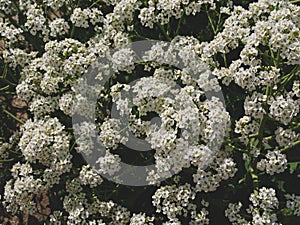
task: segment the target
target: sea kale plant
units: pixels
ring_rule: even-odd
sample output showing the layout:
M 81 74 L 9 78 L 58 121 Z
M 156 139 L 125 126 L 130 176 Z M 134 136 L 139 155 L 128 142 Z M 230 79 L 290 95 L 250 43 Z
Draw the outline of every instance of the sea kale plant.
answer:
M 54 0 L 0 0 L 0 205 L 0 224 L 89 225 L 199 225 L 203 224 L 266 225 L 296 225 L 300 223 L 300 44 L 300 9 L 299 0 Z

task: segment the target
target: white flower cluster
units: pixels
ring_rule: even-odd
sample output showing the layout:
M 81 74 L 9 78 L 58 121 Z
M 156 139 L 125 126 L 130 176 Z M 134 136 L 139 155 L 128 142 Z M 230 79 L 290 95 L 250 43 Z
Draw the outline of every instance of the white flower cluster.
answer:
M 294 130 L 289 129 L 285 129 L 281 127 L 279 127 L 275 132 L 275 137 L 276 141 L 280 147 L 282 147 L 291 146 L 293 142 L 299 140 L 300 136 L 300 134 L 293 131 Z
M 19 143 L 19 147 L 26 160 L 31 163 L 39 163 L 47 167 L 44 172 L 44 178 L 47 185 L 51 186 L 56 183 L 58 183 L 62 174 L 70 171 L 72 165 L 71 160 L 72 156 L 69 152 L 69 147 L 70 137 L 64 129 L 64 127 L 57 118 L 44 117 L 44 119 L 32 121 L 28 119 L 25 124 L 21 127 L 22 135 Z
M 130 73 L 134 68 L 134 54 L 133 50 L 125 48 L 117 51 L 112 55 L 112 66 L 113 70 L 118 71 L 125 71 Z
M 260 160 L 257 164 L 257 168 L 262 171 L 265 170 L 267 174 L 274 175 L 274 173 L 280 173 L 284 172 L 287 167 L 287 162 L 286 155 L 281 153 L 277 150 L 273 150 L 275 151 L 267 151 L 269 152 L 265 155 L 266 159 L 264 159 Z
M 300 196 L 298 196 L 294 194 L 286 194 L 285 196 L 286 200 L 287 198 L 286 207 L 292 211 L 294 215 L 299 216 L 300 216 Z
M 75 110 L 74 97 L 72 93 L 64 93 L 59 100 L 59 109 L 67 115 L 69 116 L 73 115 L 73 114 Z
M 97 168 L 97 171 L 101 174 L 107 174 L 111 176 L 112 175 L 119 171 L 121 167 L 120 166 L 121 158 L 117 155 L 111 153 L 107 150 L 105 153 L 105 156 L 101 157 L 100 156 L 96 162 L 96 165 L 100 168 Z
M 3 141 L 0 141 L 0 159 L 6 159 L 9 155 L 9 154 L 8 150 L 10 146 L 9 147 L 9 143 L 3 143 Z
M 241 134 L 241 141 L 246 144 L 249 142 L 248 134 L 253 134 L 257 132 L 258 132 L 259 128 L 259 123 L 254 120 L 249 116 L 243 116 L 242 118 L 237 121 L 236 122 L 235 129 L 235 133 L 240 134 Z
M 71 22 L 77 27 L 88 28 L 89 26 L 89 22 L 93 25 L 95 25 L 97 23 L 103 22 L 103 18 L 102 13 L 99 9 L 95 8 L 89 9 L 91 8 L 83 9 L 83 10 L 80 8 L 75 8 L 70 18 Z
M 274 98 L 273 97 L 269 100 L 268 104 L 270 105 L 270 114 L 276 119 L 286 125 L 291 121 L 292 121 L 295 116 L 299 113 L 300 99 L 295 100 L 291 97 L 285 97 L 281 95 Z
M 47 38 L 49 31 L 46 26 L 46 19 L 44 13 L 44 12 L 41 8 L 40 9 L 36 3 L 31 5 L 30 6 L 27 10 L 28 10 L 26 14 L 27 18 L 25 25 L 28 29 L 32 35 L 36 35 L 40 30 L 43 35 L 44 35 L 44 39 L 47 40 Z
M 23 78 L 16 88 L 19 98 L 29 102 L 34 98 L 36 103 L 32 105 L 39 105 L 40 99 L 49 103 L 46 105 L 51 105 L 53 109 L 47 111 L 57 110 L 59 106 L 68 115 L 72 114 L 72 106 L 71 106 L 73 98 L 70 97 L 70 85 L 74 85 L 75 88 L 76 79 L 85 71 L 87 67 L 92 61 L 94 56 L 87 56 L 87 51 L 83 44 L 73 39 L 65 39 L 62 41 L 51 41 L 46 44 L 45 48 L 46 52 L 40 58 L 34 59 L 30 62 L 31 63 L 22 70 Z M 32 111 L 35 115 L 37 109 L 37 115 L 42 108 L 40 107 L 32 107 Z M 67 89 L 69 93 L 65 93 Z
M 130 24 L 133 20 L 134 14 L 139 7 L 140 3 L 139 1 L 135 0 L 118 0 L 118 3 L 115 5 L 112 13 L 107 15 L 106 17 L 107 21 L 106 25 L 108 29 L 105 33 L 113 31 L 110 35 L 114 35 L 115 32 L 122 31 L 125 29 L 125 25 Z M 112 29 L 109 28 L 110 27 L 108 26 L 112 26 Z
M 38 209 L 36 196 L 42 191 L 46 192 L 61 181 L 66 183 L 66 193 L 63 197 L 63 208 L 54 210 L 49 217 L 50 224 L 83 224 L 152 225 L 158 223 L 165 225 L 179 225 L 188 220 L 190 225 L 209 224 L 207 202 L 196 203 L 199 194 L 215 191 L 222 181 L 230 179 L 238 170 L 231 153 L 222 145 L 224 137 L 237 137 L 246 147 L 244 160 L 249 159 L 249 152 L 257 162 L 257 169 L 272 175 L 284 172 L 288 166 L 287 156 L 278 149 L 290 147 L 299 140 L 298 125 L 300 98 L 299 65 L 300 45 L 299 6 L 283 1 L 260 0 L 250 4 L 248 9 L 218 0 L 127 0 L 81 1 L 47 0 L 37 2 L 0 0 L 0 9 L 8 15 L 18 12 L 17 16 L 0 20 L 0 36 L 4 39 L 2 55 L 10 73 L 20 73 L 20 80 L 16 90 L 19 98 L 26 101 L 33 118 L 21 125 L 21 136 L 7 143 L 0 142 L 0 160 L 7 161 L 11 155 L 20 153 L 23 161 L 12 165 L 11 179 L 6 182 L 3 198 L 4 207 L 12 213 L 34 214 Z M 98 173 L 111 176 L 119 172 L 122 164 L 117 148 L 128 143 L 130 138 L 129 131 L 136 137 L 143 138 L 154 152 L 155 169 L 147 171 L 149 184 L 158 184 L 163 180 L 186 169 L 191 173 L 191 184 L 159 186 L 152 198 L 157 213 L 164 217 L 157 217 L 141 212 L 130 213 L 127 209 L 111 201 L 104 202 L 95 195 L 94 188 L 102 189 L 103 179 Z M 203 10 L 207 11 L 208 22 L 213 28 L 214 37 L 208 41 L 199 42 L 198 37 L 175 37 L 168 46 L 165 42 L 154 45 L 142 58 L 146 64 L 141 74 L 135 73 L 136 60 L 133 51 L 128 47 L 131 39 L 143 37 L 137 28 L 156 28 L 170 40 L 192 15 L 202 15 Z M 251 194 L 247 217 L 242 216 L 242 203 L 230 204 L 225 213 L 232 224 L 267 224 L 278 225 L 276 211 L 280 205 L 273 189 L 263 187 Z M 245 100 L 241 105 L 241 114 L 230 129 L 230 117 L 220 99 L 212 94 L 221 91 L 219 81 L 228 86 L 234 83 L 242 89 L 242 94 L 235 97 Z M 286 206 L 292 214 L 300 216 L 300 196 L 286 194 Z M 81 154 L 95 162 L 95 169 L 88 165 L 73 165 L 71 151 L 73 155 Z M 92 82 L 82 77 L 91 68 L 99 71 Z M 106 107 L 111 103 L 115 105 L 120 117 L 112 118 L 113 112 Z M 107 83 L 93 86 L 95 80 L 102 82 L 110 75 L 111 71 L 116 72 Z M 80 123 L 74 125 L 72 130 L 69 126 L 74 115 L 78 116 Z M 103 154 L 96 157 L 93 151 L 99 147 Z M 176 32 L 170 32 L 169 25 L 178 25 Z M 100 96 L 97 110 L 93 101 L 96 96 Z M 271 130 L 263 128 L 274 120 Z M 221 7 L 221 13 L 215 9 L 227 4 L 227 8 Z M 153 113 L 161 119 L 149 118 Z M 211 21 L 210 14 L 219 20 Z M 110 53 L 110 47 L 118 50 Z M 203 62 L 209 64 L 210 68 L 204 66 Z M 25 18 L 19 17 L 24 12 Z M 75 36 L 82 31 L 83 35 Z
M 130 220 L 130 214 L 126 208 L 122 207 L 115 203 L 111 201 L 105 202 L 101 201 L 96 197 L 94 197 L 93 202 L 89 203 L 86 197 L 86 193 L 82 191 L 83 189 L 79 178 L 75 178 L 75 179 L 67 181 L 66 188 L 68 195 L 65 196 L 63 204 L 64 204 L 64 209 L 68 212 L 67 225 L 84 224 L 99 224 L 97 225 L 111 224 L 126 225 Z M 99 215 L 103 218 L 107 219 L 112 222 L 106 223 L 105 224 L 102 220 L 94 219 L 94 215 Z M 57 218 L 60 219 L 59 212 L 57 217 Z M 53 214 L 52 218 L 56 219 Z M 76 199 L 76 201 L 73 200 Z
M 198 168 L 197 172 L 193 175 L 193 179 L 196 184 L 196 191 L 199 192 L 210 192 L 214 191 L 220 186 L 220 182 L 224 180 L 226 180 L 234 176 L 237 171 L 236 165 L 233 160 L 234 159 L 228 158 L 226 158 L 224 154 L 220 153 L 215 157 L 215 158 L 213 162 L 209 167 L 209 168 L 205 170 L 205 169 Z
M 56 210 L 52 212 L 49 216 L 49 220 L 51 225 L 61 225 L 62 216 L 62 212 Z
M 262 209 L 266 211 L 267 211 L 278 208 L 278 204 L 279 204 L 277 197 L 276 199 L 276 194 L 274 189 L 273 188 L 269 188 L 263 187 L 259 189 L 258 193 L 252 193 L 249 198 L 249 200 L 253 203 L 251 204 L 255 207 L 259 206 L 261 210 Z
M 255 92 L 249 97 L 248 95 L 246 98 L 244 104 L 245 115 L 252 116 L 253 118 L 260 119 L 266 114 L 266 112 L 263 106 L 263 103 L 266 102 L 267 96 L 260 93 Z
M 168 1 L 162 0 L 155 1 L 153 0 L 149 0 L 147 3 L 149 7 L 145 7 L 140 10 L 139 18 L 142 24 L 146 27 L 153 28 L 154 24 L 158 23 L 162 25 L 167 24 L 170 20 L 172 16 L 178 19 L 184 15 L 188 15 L 192 14 L 194 15 L 200 12 L 203 7 L 208 5 L 210 9 L 215 9 L 215 4 L 213 0 L 201 0 L 197 1 L 183 0 L 178 0 L 174 1 L 166 0 Z
M 252 225 L 266 224 L 281 225 L 281 223 L 278 223 L 276 213 L 274 212 L 278 207 L 279 203 L 274 189 L 270 188 L 262 187 L 256 192 L 251 194 L 249 199 L 252 204 L 246 209 L 247 213 L 251 214 L 252 221 L 248 221 L 242 216 L 240 212 L 242 207 L 242 202 L 234 203 L 230 203 L 225 211 L 226 216 L 233 225 L 247 224 Z
M 156 212 L 161 212 L 168 217 L 169 221 L 162 224 L 181 224 L 180 219 L 181 216 L 186 217 L 190 214 L 192 219 L 190 224 L 209 224 L 208 213 L 207 209 L 203 207 L 199 213 L 197 210 L 197 206 L 191 202 L 195 199 L 196 194 L 193 188 L 189 184 L 185 184 L 177 187 L 176 185 L 168 186 L 164 186 L 159 188 L 152 197 L 153 201 L 152 202 L 156 208 Z M 208 203 L 203 200 L 201 203 L 204 207 L 208 207 Z
M 211 76 L 204 66 L 198 62 L 188 44 L 196 40 L 182 38 L 173 41 L 167 51 L 163 49 L 164 45 L 159 43 L 153 46 L 150 51 L 146 52 L 144 59 L 147 61 L 153 61 L 154 73 L 152 77 L 144 77 L 129 85 L 121 84 L 117 84 L 111 87 L 111 97 L 122 117 L 112 119 L 107 118 L 99 125 L 100 129 L 100 133 L 99 137 L 103 145 L 108 149 L 112 150 L 116 148 L 119 143 L 126 144 L 128 137 L 120 132 L 129 125 L 129 130 L 133 131 L 134 135 L 139 136 L 144 135 L 146 141 L 150 143 L 152 149 L 155 149 L 156 171 L 150 171 L 148 179 L 151 184 L 156 183 L 159 178 L 164 178 L 170 176 L 171 172 L 177 173 L 191 165 L 201 168 L 208 165 L 212 160 L 212 156 L 219 147 L 218 143 L 222 142 L 227 130 L 229 123 L 229 116 L 219 98 L 212 96 L 208 99 L 204 101 L 200 100 L 201 95 L 205 95 L 205 92 L 211 93 L 220 91 L 217 80 Z M 122 56 L 117 70 L 123 70 L 133 65 L 132 58 L 127 56 L 128 50 L 125 51 L 119 50 L 117 53 Z M 153 112 L 157 113 L 162 122 L 159 124 L 152 124 L 148 121 L 142 121 L 141 117 Z M 183 71 L 159 68 L 158 62 L 163 62 L 165 61 L 183 66 Z M 182 81 L 185 87 L 179 88 L 178 84 L 176 83 L 178 79 Z M 123 117 L 128 117 L 128 124 L 123 124 L 124 118 Z M 111 153 L 109 152 L 107 159 L 113 159 Z M 99 162 L 104 165 L 104 161 L 100 157 Z M 199 75 L 197 71 L 204 71 Z M 181 61 L 178 62 L 177 54 Z M 116 61 L 113 56 L 111 60 Z M 188 75 L 189 72 L 195 75 Z M 179 53 L 176 49 L 180 49 Z M 137 111 L 139 116 L 136 116 Z
M 12 5 L 13 5 L 12 1 L 8 0 L 1 0 L 0 3 L 0 10 L 2 10 L 8 14 L 11 14 L 13 12 L 13 8 Z
M 8 50 L 3 51 L 3 57 L 8 66 L 15 70 L 18 65 L 23 68 L 26 65 L 31 62 L 31 60 L 35 58 L 37 54 L 37 52 L 30 52 L 29 54 L 27 53 L 23 50 L 16 48 L 14 49 L 10 48 L 8 52 Z
M 19 132 L 15 132 L 9 139 L 8 142 L 0 141 L 0 159 L 7 159 L 9 156 L 11 150 L 13 150 L 13 153 L 19 153 L 18 148 L 16 148 L 20 139 L 20 134 Z
M 62 7 L 64 5 L 71 4 L 68 1 L 64 0 L 43 0 L 43 1 L 46 5 L 50 7 L 55 11 Z
M 82 185 L 88 185 L 92 188 L 97 186 L 101 184 L 103 180 L 102 178 L 96 170 L 92 168 L 91 169 L 89 165 L 85 166 L 83 166 L 80 172 L 79 178 Z
M 277 63 L 278 59 L 285 60 L 287 64 L 295 65 L 299 64 L 299 60 L 296 56 L 299 52 L 299 23 L 296 16 L 299 12 L 299 6 L 294 5 L 284 1 L 275 1 L 262 0 L 249 4 L 249 9 L 245 9 L 240 6 L 234 6 L 229 18 L 225 22 L 223 30 L 217 34 L 211 42 L 203 43 L 199 48 L 202 59 L 211 64 L 215 64 L 212 57 L 219 53 L 228 53 L 232 50 L 241 47 L 242 49 L 239 54 L 240 58 L 232 61 L 228 68 L 223 67 L 215 70 L 215 74 L 221 79 L 223 79 L 223 83 L 228 85 L 232 81 L 244 88 L 251 91 L 259 87 L 265 88 L 275 84 L 280 80 L 278 78 L 281 72 L 277 67 Z M 274 59 L 274 66 L 265 66 L 260 57 L 264 54 L 259 47 L 264 46 L 269 47 Z
M 68 33 L 68 31 L 70 28 L 69 24 L 62 18 L 56 18 L 49 24 L 50 32 L 50 36 L 55 37 L 62 36 Z
M 76 143 L 77 141 L 77 146 L 76 148 L 77 152 L 84 154 L 84 156 L 88 156 L 91 155 L 94 147 L 93 137 L 94 138 L 96 137 L 95 128 L 96 130 L 96 125 L 91 123 L 85 122 L 83 122 L 79 124 L 74 124 L 74 128 L 76 137 L 77 138 Z
M 137 214 L 134 213 L 130 220 L 130 225 L 154 225 L 153 220 L 154 222 L 154 217 L 150 217 L 146 216 L 146 214 L 145 213 L 141 213 Z
M 39 191 L 44 190 L 41 179 L 36 179 L 34 176 L 33 170 L 29 163 L 22 164 L 16 163 L 11 170 L 13 178 L 8 181 L 5 186 L 4 195 L 4 199 L 3 203 L 8 211 L 12 212 L 14 215 L 20 211 L 31 214 L 35 213 L 37 209 L 36 203 L 34 197 Z
M 21 42 L 25 40 L 25 37 L 22 35 L 23 31 L 21 28 L 16 28 L 12 25 L 6 22 L 0 21 L 0 31 L 1 37 L 5 39 L 5 45 L 10 46 L 16 43 Z
M 293 89 L 292 87 L 293 93 L 293 95 L 297 97 L 298 98 L 300 98 L 300 81 L 298 80 L 296 80 L 293 84 Z
M 99 137 L 101 141 L 101 142 L 106 148 L 115 149 L 116 149 L 118 145 L 121 141 L 122 135 L 121 137 L 120 130 L 121 132 L 120 124 L 119 120 L 115 119 L 108 119 L 101 124 Z
M 28 104 L 29 106 L 29 110 L 34 114 L 35 118 L 40 118 L 45 115 L 48 115 L 53 112 L 58 108 L 58 98 L 49 96 L 45 97 L 41 95 L 35 95 L 32 99 L 30 103 Z

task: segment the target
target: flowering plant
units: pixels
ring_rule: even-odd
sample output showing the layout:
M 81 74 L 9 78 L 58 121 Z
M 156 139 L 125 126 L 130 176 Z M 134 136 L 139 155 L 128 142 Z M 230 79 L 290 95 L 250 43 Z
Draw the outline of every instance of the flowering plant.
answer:
M 223 0 L 86 0 L 46 0 L 40 1 L 24 0 L 0 0 L 1 75 L 0 80 L 0 194 L 1 198 L 0 215 L 1 224 L 99 224 L 162 225 L 238 224 L 298 224 L 300 213 L 300 159 L 299 155 L 300 57 L 300 1 L 244 0 L 227 1 Z

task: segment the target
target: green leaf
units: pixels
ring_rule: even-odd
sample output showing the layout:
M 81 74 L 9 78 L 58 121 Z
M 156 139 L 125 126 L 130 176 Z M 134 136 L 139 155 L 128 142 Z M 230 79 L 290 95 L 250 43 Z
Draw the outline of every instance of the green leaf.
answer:
M 266 144 L 265 146 L 265 150 L 269 150 L 275 148 L 271 146 L 272 145 Z
M 291 175 L 292 174 L 296 171 L 296 170 L 298 166 L 300 163 L 298 162 L 291 162 L 289 163 L 290 171 L 289 169 Z
M 245 177 L 244 177 L 238 181 L 238 184 L 242 184 L 241 183 L 245 182 Z
M 277 188 L 283 192 L 285 193 L 286 191 L 284 188 L 285 181 L 279 180 L 275 177 L 273 177 L 272 182 L 276 183 L 277 184 Z
M 249 170 L 250 160 L 245 160 L 245 163 L 244 163 L 246 171 L 249 172 Z
M 253 147 L 257 147 L 257 146 L 259 142 L 259 140 L 257 138 L 253 143 Z
M 279 191 L 280 189 L 282 192 L 286 192 L 286 189 L 285 191 L 284 186 L 285 182 L 283 181 L 279 181 L 278 179 L 277 183 Z

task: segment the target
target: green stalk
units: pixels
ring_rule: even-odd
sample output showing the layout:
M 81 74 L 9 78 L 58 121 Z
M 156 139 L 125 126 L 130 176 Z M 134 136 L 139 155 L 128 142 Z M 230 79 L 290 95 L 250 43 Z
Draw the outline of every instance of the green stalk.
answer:
M 10 159 L 6 159 L 0 160 L 0 164 L 1 163 L 11 162 L 15 160 L 16 159 L 12 158 Z
M 290 145 L 285 147 L 281 149 L 280 148 L 280 152 L 284 152 L 293 148 L 294 147 L 295 147 L 300 144 L 300 140 L 299 140 L 295 142 Z
M 172 40 L 167 33 L 164 28 L 164 26 L 162 26 L 162 25 L 158 23 L 159 24 L 157 24 L 160 29 L 164 35 L 167 40 L 170 41 Z
M 22 124 L 24 124 L 24 122 L 15 116 L 11 113 L 5 109 L 3 109 L 3 112 L 7 114 L 9 116 L 14 119 L 18 122 Z

